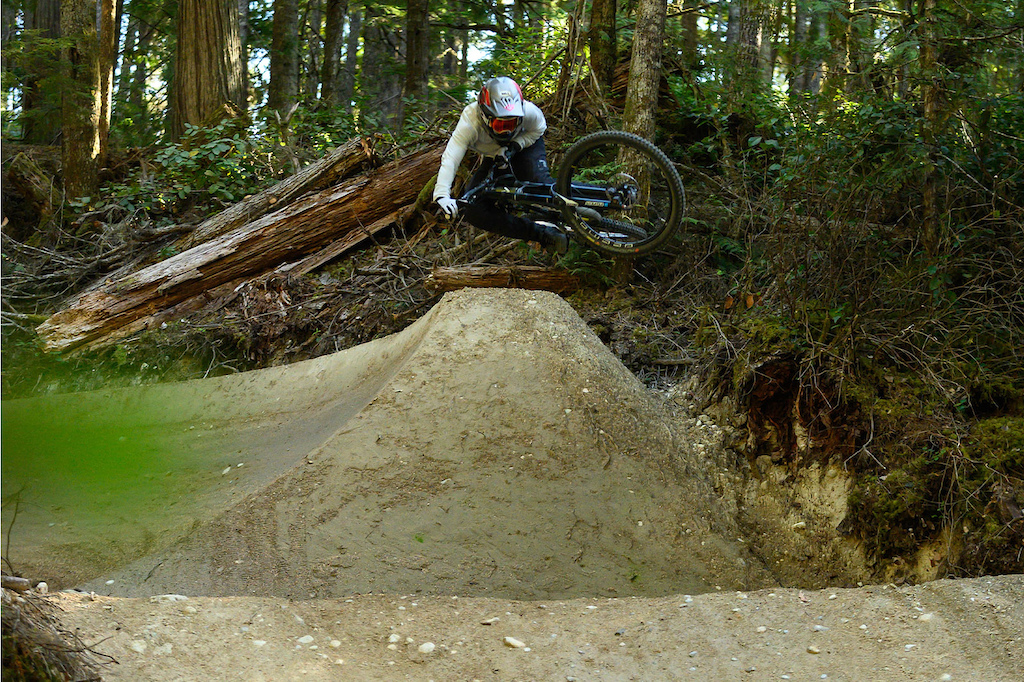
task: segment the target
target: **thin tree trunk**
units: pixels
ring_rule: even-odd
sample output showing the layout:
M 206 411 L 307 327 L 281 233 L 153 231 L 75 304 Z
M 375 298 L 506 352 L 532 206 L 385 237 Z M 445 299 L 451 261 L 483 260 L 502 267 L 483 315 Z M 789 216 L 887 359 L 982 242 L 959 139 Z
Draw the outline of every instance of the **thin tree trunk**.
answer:
M 242 102 L 248 102 L 249 96 L 249 74 L 248 70 L 249 52 L 250 23 L 249 14 L 249 0 L 237 0 L 238 4 L 237 12 L 238 20 L 239 43 L 241 52 L 243 93 L 242 94 Z
M 138 116 L 143 115 L 145 85 L 147 74 L 146 65 L 144 59 L 140 58 L 135 60 L 131 76 L 131 84 L 127 99 L 131 115 Z M 153 28 L 144 21 L 140 19 L 138 23 L 139 34 L 137 51 L 139 55 L 147 55 L 150 46 L 153 32 Z
M 936 13 L 936 0 L 923 0 L 923 21 L 921 25 L 921 57 L 920 62 L 924 116 L 922 122 L 922 137 L 927 149 L 930 163 L 925 171 L 923 190 L 922 241 L 928 253 L 933 256 L 937 254 L 940 236 L 941 201 L 939 195 L 939 184 L 938 167 L 935 148 L 942 117 L 942 88 L 938 65 L 938 33 Z
M 617 58 L 617 51 L 616 0 L 594 0 L 592 5 L 588 41 L 590 49 L 591 68 L 605 93 L 611 92 Z
M 348 20 L 349 27 L 346 48 L 346 58 L 339 89 L 339 99 L 345 112 L 352 112 L 352 103 L 355 92 L 355 78 L 358 68 L 358 55 L 360 39 L 362 32 L 362 12 L 357 11 L 349 13 Z
M 683 65 L 693 73 L 699 68 L 699 41 L 697 4 L 695 0 L 687 0 L 686 6 L 688 10 L 680 17 L 681 35 L 681 48 Z
M 274 0 L 272 32 L 270 55 L 270 77 L 267 107 L 283 114 L 287 112 L 297 100 L 299 88 L 298 32 L 299 28 L 298 13 L 298 0 Z
M 303 85 L 299 90 L 311 99 L 315 99 L 318 95 L 318 88 L 321 82 L 323 63 L 323 43 L 322 39 L 323 21 L 323 15 L 321 0 L 309 0 L 302 32 L 307 38 L 303 41 L 308 49 L 308 62 L 305 69 L 302 68 L 302 60 L 300 55 L 300 79 Z
M 133 68 L 136 59 L 139 36 L 139 22 L 135 17 L 131 17 L 126 28 L 123 48 L 121 54 L 121 66 L 116 91 L 116 101 L 123 103 L 127 102 Z
M 804 65 L 807 60 L 808 25 L 809 17 L 807 4 L 809 0 L 794 0 L 793 21 L 793 28 L 790 34 L 789 52 L 788 91 L 791 96 L 805 94 L 808 88 L 808 75 Z
M 400 111 L 402 87 L 402 80 L 397 66 L 402 63 L 397 47 L 398 42 L 388 16 L 375 7 L 367 6 L 365 22 L 363 28 L 363 57 L 361 73 L 361 90 L 367 100 L 362 115 L 375 118 L 377 124 L 396 129 L 398 123 L 396 117 Z
M 337 106 L 340 100 L 341 52 L 345 19 L 348 8 L 348 0 L 327 0 L 323 66 L 321 72 L 321 101 L 332 107 Z
M 406 70 L 404 88 L 405 97 L 417 100 L 424 100 L 427 94 L 430 57 L 429 0 L 408 0 L 408 8 L 406 22 Z
M 98 63 L 100 87 L 99 91 L 100 103 L 99 128 L 100 150 L 100 164 L 104 163 L 108 147 L 113 91 L 114 64 L 117 57 L 120 32 L 120 26 L 116 23 L 117 15 L 117 0 L 98 0 L 99 30 L 98 36 L 99 44 L 99 59 Z

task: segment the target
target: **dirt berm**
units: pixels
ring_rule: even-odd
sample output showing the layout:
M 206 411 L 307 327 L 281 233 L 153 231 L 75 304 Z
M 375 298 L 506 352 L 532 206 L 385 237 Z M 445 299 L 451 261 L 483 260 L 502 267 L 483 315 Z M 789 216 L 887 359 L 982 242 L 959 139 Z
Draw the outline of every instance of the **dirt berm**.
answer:
M 406 331 L 354 349 L 286 367 L 192 382 L 8 402 L 3 406 L 4 557 L 22 574 L 82 593 L 60 595 L 69 627 L 120 662 L 104 670 L 105 679 L 383 679 L 780 679 L 1024 679 L 1021 577 L 934 583 L 919 588 L 798 591 L 821 583 L 810 560 L 805 577 L 785 578 L 754 556 L 737 520 L 736 497 L 722 494 L 721 479 L 733 462 L 712 425 L 682 413 L 642 386 L 558 296 L 518 290 L 475 290 L 450 294 Z

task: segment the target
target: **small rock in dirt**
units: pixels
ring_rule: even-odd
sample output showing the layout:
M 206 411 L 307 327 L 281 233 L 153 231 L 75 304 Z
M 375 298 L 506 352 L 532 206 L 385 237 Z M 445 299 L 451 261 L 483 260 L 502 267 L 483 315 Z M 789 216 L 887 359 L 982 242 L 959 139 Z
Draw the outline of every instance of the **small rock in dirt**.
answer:
M 525 643 L 517 639 L 512 637 L 506 636 L 503 641 L 505 645 L 514 648 L 525 648 Z
M 306 635 L 298 639 L 297 642 L 301 644 L 308 644 L 313 643 L 314 639 L 311 635 Z
M 418 651 L 422 654 L 428 654 L 432 653 L 435 649 L 435 644 L 431 642 L 425 642 L 418 647 Z
M 480 622 L 483 625 L 491 625 L 499 621 L 501 619 L 498 617 L 493 617 Z
M 811 645 L 807 647 L 807 652 L 811 654 L 818 654 L 820 653 L 820 649 L 816 646 L 815 645 Z
M 180 594 L 164 594 L 150 597 L 150 602 L 162 604 L 179 602 L 188 600 L 188 597 Z

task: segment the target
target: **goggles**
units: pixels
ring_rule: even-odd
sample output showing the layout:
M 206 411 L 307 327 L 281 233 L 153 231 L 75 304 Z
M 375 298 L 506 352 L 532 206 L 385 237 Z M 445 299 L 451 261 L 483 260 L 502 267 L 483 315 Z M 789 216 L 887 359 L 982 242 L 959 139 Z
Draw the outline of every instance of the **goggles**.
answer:
M 498 134 L 506 134 L 515 132 L 520 123 L 520 119 L 517 117 L 506 117 L 504 118 L 495 118 L 491 119 L 490 124 L 492 131 Z

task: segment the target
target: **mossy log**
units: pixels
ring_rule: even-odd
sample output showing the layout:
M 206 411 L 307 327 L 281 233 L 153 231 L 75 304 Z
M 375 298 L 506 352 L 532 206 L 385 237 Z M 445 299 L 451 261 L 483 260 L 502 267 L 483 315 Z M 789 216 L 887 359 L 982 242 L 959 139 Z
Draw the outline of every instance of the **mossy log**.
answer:
M 442 146 L 432 146 L 391 162 L 382 167 L 346 181 L 334 187 L 304 196 L 287 206 L 158 263 L 106 283 L 79 296 L 36 328 L 46 352 L 60 352 L 80 348 L 95 348 L 160 322 L 168 310 L 182 311 L 194 303 L 209 300 L 209 295 L 257 277 L 287 263 L 298 261 L 352 235 L 351 246 L 370 235 L 370 225 L 380 229 L 393 221 L 377 223 L 414 202 L 422 186 L 432 177 L 439 163 Z
M 485 287 L 518 288 L 534 290 L 545 290 L 560 294 L 571 293 L 579 288 L 579 279 L 567 271 L 535 266 L 466 266 L 464 267 L 440 267 L 433 270 L 425 286 L 438 291 L 450 291 L 468 287 Z

